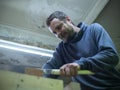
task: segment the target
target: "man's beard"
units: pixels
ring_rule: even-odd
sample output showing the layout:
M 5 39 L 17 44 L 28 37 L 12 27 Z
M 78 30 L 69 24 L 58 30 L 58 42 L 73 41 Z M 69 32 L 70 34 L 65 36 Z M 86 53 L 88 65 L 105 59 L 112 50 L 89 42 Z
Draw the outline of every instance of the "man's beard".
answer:
M 61 39 L 64 41 L 62 42 L 68 42 L 72 40 L 76 34 L 76 33 L 73 29 L 70 34 L 69 32 L 69 35 L 65 38 Z

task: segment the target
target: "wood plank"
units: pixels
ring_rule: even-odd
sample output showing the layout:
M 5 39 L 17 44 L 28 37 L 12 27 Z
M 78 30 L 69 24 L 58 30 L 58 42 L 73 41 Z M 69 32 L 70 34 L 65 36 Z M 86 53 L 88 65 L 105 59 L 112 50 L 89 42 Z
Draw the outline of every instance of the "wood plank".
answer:
M 65 90 L 80 90 L 80 84 L 76 82 L 72 82 L 68 84 L 64 89 Z
M 0 70 L 0 90 L 63 90 L 63 82 L 62 80 L 58 80 L 54 79 L 46 78 L 35 76 L 23 74 L 11 72 L 9 71 Z

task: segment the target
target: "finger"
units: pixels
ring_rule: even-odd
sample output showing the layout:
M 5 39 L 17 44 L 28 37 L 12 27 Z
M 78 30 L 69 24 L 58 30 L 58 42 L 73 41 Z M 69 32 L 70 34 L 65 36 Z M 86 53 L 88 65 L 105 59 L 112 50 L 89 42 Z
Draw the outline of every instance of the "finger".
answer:
M 67 64 L 67 67 L 65 68 L 66 76 L 72 77 L 71 76 L 75 75 L 74 68 L 75 67 L 71 64 Z
M 72 68 L 74 68 L 74 76 L 77 75 L 78 70 L 76 66 Z
M 75 72 L 74 67 L 70 67 L 70 75 L 73 76 L 75 75 Z
M 65 69 L 66 65 L 64 65 L 60 68 L 60 72 L 61 76 L 65 76 L 66 74 Z
M 68 66 L 66 67 L 65 68 L 65 76 L 70 77 L 71 76 L 70 72 L 70 68 Z
M 78 69 L 77 65 L 74 63 L 73 63 L 69 65 L 70 68 L 70 72 L 72 76 L 73 76 L 77 75 Z

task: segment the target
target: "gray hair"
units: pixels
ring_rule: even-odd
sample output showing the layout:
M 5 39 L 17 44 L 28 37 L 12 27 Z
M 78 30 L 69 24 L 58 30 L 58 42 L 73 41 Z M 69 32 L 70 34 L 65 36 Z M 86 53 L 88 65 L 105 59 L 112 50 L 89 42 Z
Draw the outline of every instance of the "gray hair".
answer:
M 51 22 L 54 18 L 56 18 L 62 21 L 65 21 L 67 16 L 64 12 L 58 11 L 56 11 L 52 13 L 46 20 L 47 27 L 48 26 L 49 26 Z

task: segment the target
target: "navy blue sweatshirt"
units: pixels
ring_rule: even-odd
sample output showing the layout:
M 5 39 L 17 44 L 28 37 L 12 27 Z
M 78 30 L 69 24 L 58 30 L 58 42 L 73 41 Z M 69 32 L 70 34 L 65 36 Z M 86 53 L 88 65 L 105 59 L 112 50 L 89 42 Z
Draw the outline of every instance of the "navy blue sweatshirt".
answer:
M 65 43 L 62 41 L 61 41 L 53 54 L 53 57 L 42 67 L 45 69 L 49 68 L 50 69 L 58 69 L 63 65 L 67 63 L 70 63 L 75 62 L 79 64 L 81 68 L 79 69 L 84 70 L 89 70 L 95 72 L 95 75 L 78 75 L 74 77 L 72 77 L 73 80 L 79 82 L 81 86 L 81 90 L 111 90 L 114 88 L 119 88 L 120 90 L 120 74 L 115 68 L 115 67 L 118 63 L 119 60 L 117 52 L 113 43 L 110 37 L 103 27 L 100 24 L 96 23 L 89 25 L 84 24 L 86 23 L 80 23 L 78 26 L 80 29 L 79 33 L 75 34 L 73 38 L 69 41 Z M 53 77 L 55 76 L 48 75 L 47 77 Z

